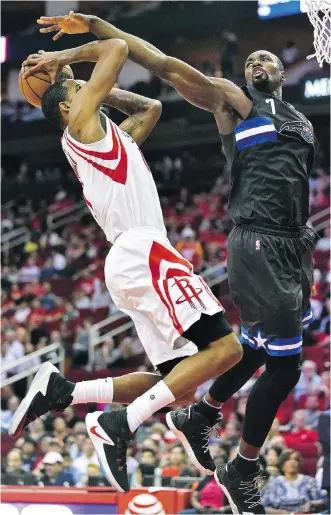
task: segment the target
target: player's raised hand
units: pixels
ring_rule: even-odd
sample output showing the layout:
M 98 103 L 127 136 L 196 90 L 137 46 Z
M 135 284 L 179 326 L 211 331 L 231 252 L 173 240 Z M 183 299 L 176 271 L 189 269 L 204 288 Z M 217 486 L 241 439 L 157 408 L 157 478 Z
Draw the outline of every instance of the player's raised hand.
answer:
M 46 70 L 48 72 L 53 83 L 56 81 L 64 65 L 66 64 L 63 59 L 64 55 L 64 52 L 45 52 L 41 50 L 36 54 L 29 55 L 27 59 L 23 63 L 24 66 L 30 66 L 21 77 L 26 78 L 38 71 L 42 70 Z
M 41 25 L 51 25 L 48 27 L 39 29 L 42 34 L 43 33 L 57 32 L 53 38 L 54 41 L 57 40 L 65 34 L 76 34 L 85 33 L 89 32 L 89 17 L 85 15 L 71 11 L 70 11 L 68 15 L 64 16 L 47 17 L 43 16 L 38 19 L 37 23 Z

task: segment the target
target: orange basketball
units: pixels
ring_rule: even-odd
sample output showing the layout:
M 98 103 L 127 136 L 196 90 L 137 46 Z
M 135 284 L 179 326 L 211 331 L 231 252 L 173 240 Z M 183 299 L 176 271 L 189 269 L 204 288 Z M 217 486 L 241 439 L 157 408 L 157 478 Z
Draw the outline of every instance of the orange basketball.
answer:
M 42 97 L 46 90 L 51 84 L 51 80 L 50 76 L 47 71 L 39 71 L 25 79 L 22 78 L 22 74 L 26 71 L 28 67 L 22 66 L 19 76 L 19 84 L 20 90 L 25 99 L 32 105 L 39 108 L 41 107 L 41 101 Z M 74 78 L 72 70 L 70 66 L 66 65 L 62 71 L 68 79 Z

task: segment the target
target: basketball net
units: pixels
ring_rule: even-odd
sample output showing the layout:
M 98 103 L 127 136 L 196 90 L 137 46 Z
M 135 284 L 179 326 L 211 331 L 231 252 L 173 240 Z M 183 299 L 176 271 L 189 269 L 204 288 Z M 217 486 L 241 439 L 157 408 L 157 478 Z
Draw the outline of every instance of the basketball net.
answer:
M 316 58 L 321 68 L 324 62 L 331 63 L 331 0 L 306 0 L 307 14 L 310 21 L 314 28 L 314 44 L 315 52 L 313 55 L 307 56 L 307 59 Z

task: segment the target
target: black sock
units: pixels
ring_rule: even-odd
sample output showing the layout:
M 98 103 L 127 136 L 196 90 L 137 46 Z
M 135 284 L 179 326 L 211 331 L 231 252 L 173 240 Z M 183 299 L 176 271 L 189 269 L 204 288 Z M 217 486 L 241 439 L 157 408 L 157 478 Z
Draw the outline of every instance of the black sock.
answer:
M 194 407 L 195 411 L 199 413 L 208 419 L 212 426 L 216 423 L 219 416 L 219 412 L 221 408 L 212 406 L 205 401 L 203 396 L 203 399 L 197 403 Z
M 245 477 L 259 470 L 259 459 L 254 460 L 246 459 L 243 457 L 238 453 L 233 463 L 234 463 L 235 466 L 238 472 L 244 477 Z

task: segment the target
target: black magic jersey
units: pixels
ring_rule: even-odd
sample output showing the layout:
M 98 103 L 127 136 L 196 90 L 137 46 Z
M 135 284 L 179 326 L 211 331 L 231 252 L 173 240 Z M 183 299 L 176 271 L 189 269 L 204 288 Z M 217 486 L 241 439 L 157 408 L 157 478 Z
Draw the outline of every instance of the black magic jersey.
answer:
M 253 102 L 251 111 L 247 119 L 240 123 L 232 133 L 222 137 L 226 158 L 231 170 L 229 204 L 229 213 L 234 225 L 258 223 L 269 226 L 275 225 L 292 227 L 305 226 L 309 212 L 309 178 L 314 162 L 314 135 L 311 125 L 306 118 L 291 105 L 274 97 L 267 93 L 261 92 L 252 87 L 243 86 L 242 90 Z

